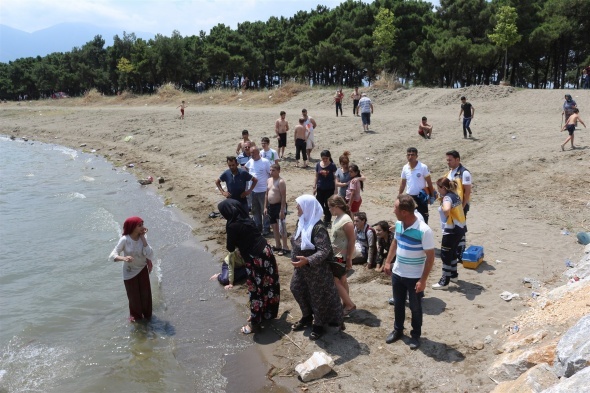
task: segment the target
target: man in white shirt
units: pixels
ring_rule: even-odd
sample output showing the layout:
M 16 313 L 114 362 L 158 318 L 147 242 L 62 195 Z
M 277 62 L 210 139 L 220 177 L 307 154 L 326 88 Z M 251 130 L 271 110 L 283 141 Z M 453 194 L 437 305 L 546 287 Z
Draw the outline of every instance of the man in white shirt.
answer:
M 251 159 L 246 163 L 245 167 L 249 172 L 250 174 L 258 179 L 256 185 L 251 194 L 252 198 L 252 205 L 251 212 L 255 223 L 265 237 L 270 231 L 270 223 L 267 217 L 264 217 L 264 202 L 267 189 L 267 181 L 270 175 L 270 164 L 268 160 L 261 157 L 260 150 L 256 147 L 251 147 L 250 151 Z
M 411 147 L 407 149 L 407 157 L 408 163 L 403 167 L 401 175 L 401 181 L 398 194 L 403 194 L 404 191 L 412 197 L 416 203 L 418 212 L 422 215 L 426 224 L 428 224 L 429 215 L 428 208 L 429 201 L 434 192 L 430 174 L 428 167 L 424 164 L 418 161 L 418 152 L 416 148 Z
M 362 93 L 361 98 L 358 104 L 357 111 L 357 116 L 360 111 L 363 127 L 363 131 L 368 132 L 369 130 L 371 113 L 372 115 L 374 108 L 371 100 L 367 97 L 366 93 Z

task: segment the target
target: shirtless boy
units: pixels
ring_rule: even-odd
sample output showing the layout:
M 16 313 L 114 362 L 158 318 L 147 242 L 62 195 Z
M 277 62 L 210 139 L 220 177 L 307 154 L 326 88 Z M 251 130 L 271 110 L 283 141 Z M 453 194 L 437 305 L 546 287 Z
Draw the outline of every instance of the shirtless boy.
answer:
M 176 109 L 180 108 L 181 115 L 180 119 L 183 120 L 184 120 L 184 110 L 186 107 L 184 99 L 179 106 Z
M 243 149 L 245 142 L 251 142 L 254 147 L 255 145 L 249 138 L 249 134 L 248 130 L 243 130 L 242 133 L 242 141 L 239 142 L 236 149 L 236 155 L 238 155 L 241 153 L 243 153 Z
M 569 140 L 571 143 L 571 148 L 575 150 L 574 141 L 574 133 L 576 125 L 578 121 L 586 128 L 585 124 L 579 115 L 579 109 L 574 107 L 573 113 L 568 119 L 566 123 L 560 131 L 568 130 L 569 136 L 561 146 L 562 152 L 564 149 L 564 147 Z
M 267 182 L 267 188 L 264 205 L 265 206 L 264 215 L 269 216 L 271 225 L 275 240 L 275 245 L 274 250 L 279 252 L 277 254 L 281 256 L 290 253 L 287 241 L 287 232 L 285 224 L 286 204 L 286 183 L 280 176 L 280 164 L 272 164 L 270 170 L 270 176 Z M 281 237 L 282 239 L 282 247 L 281 244 Z
M 299 120 L 299 124 L 295 127 L 294 132 L 294 139 L 296 150 L 296 167 L 299 167 L 299 161 L 301 154 L 303 157 L 303 168 L 307 168 L 307 153 L 306 149 L 307 145 L 308 132 L 304 124 L 306 119 L 302 117 Z
M 280 159 L 282 159 L 284 155 L 284 151 L 286 146 L 287 140 L 287 133 L 289 130 L 289 125 L 285 118 L 286 116 L 286 112 L 281 110 L 280 114 L 280 118 L 276 120 L 275 126 L 275 130 L 276 136 L 278 140 L 278 154 Z
M 432 134 L 433 126 L 427 123 L 427 117 L 423 116 L 425 117 L 422 117 L 421 122 L 419 125 L 418 133 L 422 136 L 427 139 L 430 139 Z

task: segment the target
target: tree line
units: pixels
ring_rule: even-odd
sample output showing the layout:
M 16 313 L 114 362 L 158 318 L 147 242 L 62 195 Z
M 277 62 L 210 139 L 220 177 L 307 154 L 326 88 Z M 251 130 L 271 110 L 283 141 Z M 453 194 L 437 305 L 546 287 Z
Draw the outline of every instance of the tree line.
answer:
M 312 11 L 300 11 L 290 17 L 271 17 L 267 21 L 243 22 L 234 29 L 220 23 L 207 32 L 184 37 L 176 30 L 169 37 L 159 34 L 148 40 L 138 38 L 132 33 L 114 37 L 114 44 L 107 48 L 101 36 L 68 52 L 25 58 L 0 64 L 0 98 L 13 98 L 22 94 L 32 98 L 46 97 L 59 90 L 77 96 L 92 88 L 109 95 L 126 90 L 137 94 L 150 93 L 163 83 L 171 83 L 193 91 L 202 83 L 205 88 L 230 86 L 235 77 L 248 81 L 247 87 L 261 89 L 292 81 L 321 86 L 357 86 L 375 81 L 383 71 L 398 76 L 403 82 L 422 86 L 461 87 L 476 84 L 496 84 L 505 79 L 513 86 L 531 88 L 553 88 L 576 87 L 583 67 L 590 64 L 590 0 L 442 0 L 435 10 L 430 3 L 420 0 L 376 0 L 369 4 L 359 1 L 349 0 L 332 9 L 319 5 Z

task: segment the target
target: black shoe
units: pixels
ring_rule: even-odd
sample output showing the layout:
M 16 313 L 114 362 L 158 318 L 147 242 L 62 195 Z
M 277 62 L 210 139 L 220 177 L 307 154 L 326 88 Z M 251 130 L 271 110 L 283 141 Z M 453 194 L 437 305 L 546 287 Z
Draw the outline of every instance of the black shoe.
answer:
M 388 344 L 394 343 L 396 341 L 402 338 L 403 337 L 403 333 L 402 332 L 397 330 L 393 330 L 387 337 L 385 341 Z
M 388 299 L 388 300 L 389 305 L 393 305 L 391 306 L 395 305 L 394 298 L 392 297 Z
M 323 335 L 324 331 L 322 326 L 318 325 L 312 325 L 312 331 L 309 337 L 310 339 L 314 341 L 317 340 Z
M 416 338 L 412 337 L 409 342 L 409 346 L 411 350 L 415 350 L 419 348 L 421 344 L 420 342 L 420 338 Z
M 292 330 L 295 331 L 300 331 L 305 329 L 305 327 L 309 326 L 312 324 L 313 320 L 313 316 L 303 316 L 299 321 L 295 322 L 292 326 Z

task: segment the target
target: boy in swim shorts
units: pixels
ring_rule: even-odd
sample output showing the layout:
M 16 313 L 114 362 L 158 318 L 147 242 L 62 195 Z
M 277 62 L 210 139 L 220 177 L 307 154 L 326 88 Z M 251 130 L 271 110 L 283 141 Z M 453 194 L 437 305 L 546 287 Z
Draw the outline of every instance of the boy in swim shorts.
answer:
M 264 214 L 269 216 L 269 220 L 273 233 L 275 241 L 275 246 L 273 250 L 278 252 L 277 254 L 281 256 L 290 253 L 287 241 L 287 232 L 285 222 L 285 217 L 287 208 L 286 201 L 286 183 L 280 176 L 280 164 L 272 164 L 270 168 L 270 176 L 267 181 L 267 188 L 264 205 L 265 207 Z
M 574 133 L 576 125 L 578 121 L 584 125 L 584 129 L 586 126 L 582 119 L 579 116 L 579 109 L 574 107 L 573 113 L 568 119 L 566 123 L 560 131 L 568 130 L 568 137 L 561 146 L 562 152 L 564 149 L 564 147 L 569 140 L 571 143 L 571 148 L 575 150 L 574 141 Z

